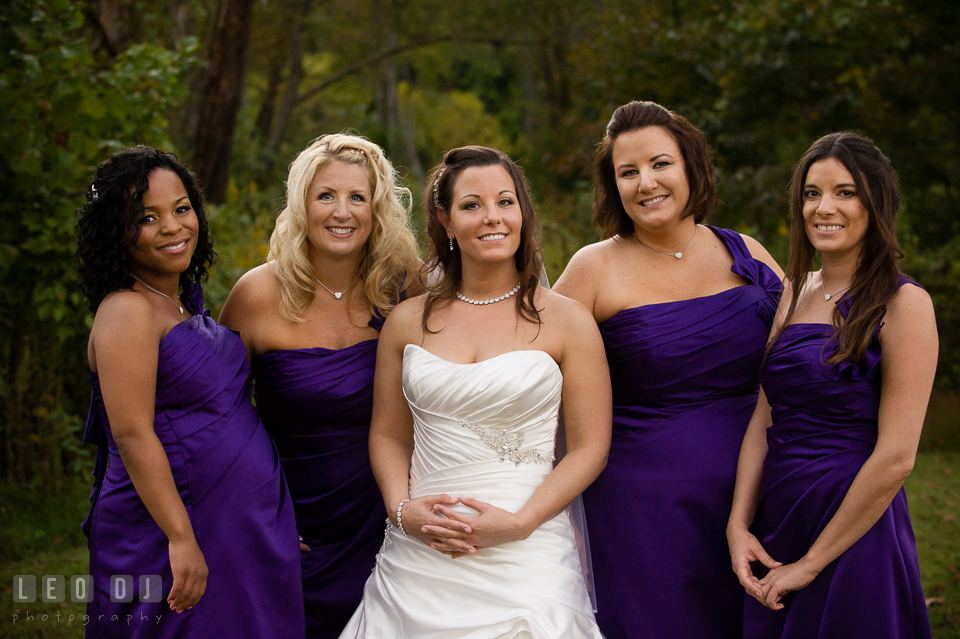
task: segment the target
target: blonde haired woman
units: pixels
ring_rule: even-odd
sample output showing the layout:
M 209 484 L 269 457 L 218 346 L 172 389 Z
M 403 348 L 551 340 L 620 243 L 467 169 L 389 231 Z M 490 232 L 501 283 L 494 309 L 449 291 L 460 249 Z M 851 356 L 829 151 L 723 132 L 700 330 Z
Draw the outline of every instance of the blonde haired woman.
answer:
M 292 162 L 287 185 L 287 201 L 271 237 L 268 262 L 244 274 L 229 295 L 220 322 L 239 331 L 251 359 L 258 410 L 279 451 L 292 496 L 300 535 L 307 637 L 337 637 L 360 600 L 383 535 L 384 506 L 370 467 L 367 444 L 371 416 L 374 367 L 380 327 L 397 302 L 423 289 L 416 277 L 419 264 L 409 216 L 410 193 L 400 185 L 394 168 L 378 146 L 359 136 L 336 134 L 319 137 Z

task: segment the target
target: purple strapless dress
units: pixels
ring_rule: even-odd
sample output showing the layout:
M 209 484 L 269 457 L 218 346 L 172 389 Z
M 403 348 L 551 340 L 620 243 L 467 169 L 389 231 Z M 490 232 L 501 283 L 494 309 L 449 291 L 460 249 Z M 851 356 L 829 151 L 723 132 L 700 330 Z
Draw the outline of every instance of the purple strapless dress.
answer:
M 339 350 L 316 348 L 271 351 L 254 358 L 255 394 L 258 410 L 279 451 L 281 463 L 290 486 L 299 532 L 311 550 L 301 554 L 307 638 L 337 638 L 362 599 L 364 585 L 371 574 L 383 537 L 385 508 L 370 466 L 368 444 L 373 398 L 373 382 L 378 341 L 374 338 Z M 379 331 L 384 320 L 376 315 L 368 324 Z
M 768 453 L 764 463 L 760 499 L 752 531 L 772 557 L 787 564 L 800 560 L 835 513 L 853 481 L 876 445 L 881 384 L 881 343 L 876 336 L 861 362 L 828 366 L 823 363 L 836 349 L 831 326 L 822 324 L 789 324 L 773 348 L 761 373 L 761 381 L 772 410 L 773 424 L 767 431 Z M 834 562 L 828 565 L 807 588 L 784 596 L 785 610 L 773 611 L 746 596 L 744 622 L 747 638 L 844 639 L 915 639 L 932 637 L 920 580 L 918 556 L 905 493 L 902 487 L 878 522 Z M 844 316 L 850 307 L 846 297 L 838 303 Z M 754 563 L 754 573 L 762 576 L 767 570 Z M 901 275 L 900 286 L 914 282 Z
M 613 436 L 607 468 L 583 495 L 595 575 L 598 623 L 607 639 L 669 637 L 673 639 L 741 638 L 744 592 L 730 566 L 725 529 L 731 506 L 740 445 L 757 400 L 759 368 L 781 291 L 781 281 L 769 267 L 753 258 L 738 233 L 710 226 L 734 257 L 731 269 L 747 283 L 711 296 L 626 309 L 601 325 L 613 386 Z
M 214 322 L 202 308 L 202 292 L 198 285 L 181 297 L 193 316 L 170 330 L 159 345 L 154 429 L 168 457 L 174 479 L 209 570 L 206 592 L 196 607 L 179 615 L 170 611 L 165 599 L 173 585 L 166 536 L 153 520 L 133 486 L 112 437 L 96 372 L 92 373 L 93 393 L 83 442 L 98 444 L 96 478 L 90 513 L 82 528 L 89 538 L 90 572 L 94 579 L 93 600 L 88 604 L 86 637 L 251 637 L 302 637 L 304 627 L 298 550 L 294 513 L 276 451 L 249 400 L 246 385 L 249 368 L 243 343 L 236 334 Z M 110 599 L 110 575 L 128 575 L 133 577 L 133 602 L 115 604 Z M 139 576 L 158 575 L 163 579 L 160 603 L 139 602 Z

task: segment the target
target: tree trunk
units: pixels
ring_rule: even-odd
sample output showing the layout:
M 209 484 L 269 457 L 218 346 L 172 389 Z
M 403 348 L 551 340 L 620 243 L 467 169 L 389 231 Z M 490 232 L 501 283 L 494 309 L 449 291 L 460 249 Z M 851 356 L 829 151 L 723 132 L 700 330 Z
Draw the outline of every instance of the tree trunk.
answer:
M 88 23 L 93 27 L 94 35 L 91 43 L 92 51 L 96 53 L 104 52 L 108 57 L 113 58 L 123 52 L 130 45 L 131 31 L 133 25 L 130 6 L 125 2 L 118 0 L 95 0 L 88 4 L 84 11 Z
M 290 38 L 290 68 L 284 93 L 276 121 L 270 129 L 269 135 L 265 141 L 261 165 L 263 178 L 268 178 L 273 169 L 277 154 L 286 132 L 292 112 L 296 105 L 300 85 L 304 75 L 302 62 L 303 54 L 302 40 L 298 20 L 293 20 L 291 25 Z
M 523 115 L 523 132 L 527 143 L 531 143 L 536 130 L 535 112 L 539 109 L 540 105 L 536 103 L 535 70 L 535 60 L 536 54 L 532 33 L 529 33 L 527 42 L 523 45 L 523 62 L 522 71 L 524 100 Z
M 168 9 L 170 21 L 170 30 L 173 43 L 194 34 L 195 28 L 195 23 L 188 0 L 168 0 Z
M 405 145 L 405 154 L 407 159 L 408 173 L 409 180 L 418 185 L 423 187 L 425 179 L 425 174 L 423 166 L 416 149 L 415 140 L 416 129 L 414 116 L 412 109 L 408 109 L 404 119 L 405 121 L 402 126 Z
M 228 182 L 230 156 L 241 96 L 245 54 L 250 34 L 253 0 L 220 0 L 217 15 L 210 34 L 207 80 L 201 104 L 193 163 L 193 168 L 204 186 L 207 199 L 215 203 L 223 203 Z
M 400 108 L 397 87 L 396 57 L 391 56 L 384 59 L 380 64 L 380 74 L 376 96 L 376 105 L 385 140 L 385 150 L 389 156 L 393 154 L 400 148 Z M 373 50 L 382 49 L 394 49 L 397 45 L 397 18 L 394 0 L 373 0 L 371 4 L 372 13 L 375 24 L 371 31 Z
M 267 139 L 270 135 L 275 115 L 277 99 L 282 79 L 282 59 L 274 58 L 271 65 L 267 88 L 262 99 L 257 119 L 254 126 L 254 134 L 256 138 L 262 141 Z
M 424 179 L 424 170 L 416 150 L 414 138 L 415 130 L 414 116 L 410 109 L 404 114 L 401 106 L 398 88 L 398 77 L 396 56 L 392 55 L 384 58 L 380 64 L 380 75 L 377 91 L 377 108 L 385 139 L 385 152 L 394 162 L 395 166 L 407 166 L 409 178 L 420 185 Z M 398 28 L 400 8 L 396 0 L 372 0 L 372 10 L 376 23 L 372 32 L 374 40 L 373 49 L 384 49 L 388 51 L 399 49 Z

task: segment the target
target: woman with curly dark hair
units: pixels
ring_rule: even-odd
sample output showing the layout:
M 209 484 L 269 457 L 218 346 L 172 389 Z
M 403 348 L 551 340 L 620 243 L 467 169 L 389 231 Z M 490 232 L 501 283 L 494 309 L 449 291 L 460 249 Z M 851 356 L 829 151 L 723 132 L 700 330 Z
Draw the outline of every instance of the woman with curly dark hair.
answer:
M 80 284 L 95 314 L 88 349 L 94 390 L 83 442 L 97 444 L 96 482 L 84 531 L 89 536 L 91 586 L 87 637 L 123 635 L 159 637 L 202 636 L 303 636 L 299 556 L 294 515 L 276 451 L 246 393 L 248 367 L 245 348 L 237 335 L 213 322 L 204 310 L 200 282 L 215 258 L 200 193 L 193 175 L 171 154 L 143 146 L 121 151 L 99 166 L 77 225 Z

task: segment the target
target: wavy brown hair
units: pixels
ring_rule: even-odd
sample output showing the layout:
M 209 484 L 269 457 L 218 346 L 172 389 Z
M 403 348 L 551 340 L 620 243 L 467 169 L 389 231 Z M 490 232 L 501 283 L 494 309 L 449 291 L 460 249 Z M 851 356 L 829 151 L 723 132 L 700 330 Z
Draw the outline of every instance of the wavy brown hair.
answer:
M 629 237 L 634 234 L 634 224 L 624 208 L 617 186 L 615 168 L 613 164 L 613 148 L 618 137 L 622 134 L 648 127 L 660 127 L 667 131 L 679 147 L 683 159 L 685 172 L 690 191 L 688 202 L 682 217 L 693 215 L 696 222 L 701 223 L 715 208 L 717 201 L 717 187 L 715 171 L 710 148 L 705 134 L 681 115 L 676 114 L 656 103 L 648 101 L 633 101 L 616 108 L 606 128 L 605 134 L 596 151 L 594 161 L 594 195 L 593 218 L 594 224 L 603 231 L 603 240 L 614 236 Z
M 435 192 L 441 208 L 450 212 L 456 178 L 466 169 L 490 166 L 502 166 L 512 178 L 522 217 L 519 246 L 514 258 L 520 277 L 520 292 L 515 296 L 517 313 L 527 322 L 542 324 L 534 300 L 543 263 L 541 242 L 542 230 L 533 205 L 528 182 L 520 167 L 501 151 L 483 146 L 467 146 L 448 151 L 440 164 L 431 171 L 423 195 L 424 208 L 428 216 L 427 234 L 429 238 L 430 269 L 440 267 L 440 279 L 427 289 L 422 324 L 424 332 L 432 332 L 427 327 L 429 316 L 438 303 L 445 305 L 453 301 L 462 281 L 462 264 L 460 252 L 456 246 L 451 251 L 446 230 L 439 218 L 435 201 Z
M 820 138 L 806 152 L 795 169 L 789 188 L 791 205 L 790 256 L 786 274 L 792 286 L 790 305 L 782 326 L 770 343 L 774 344 L 794 315 L 803 288 L 808 282 L 813 269 L 816 251 L 806 233 L 803 215 L 803 200 L 805 183 L 810 167 L 817 162 L 832 158 L 840 162 L 852 176 L 858 197 L 868 214 L 868 223 L 852 284 L 833 310 L 832 321 L 837 350 L 825 363 L 832 365 L 848 360 L 856 362 L 862 358 L 874 336 L 885 311 L 885 305 L 896 291 L 899 280 L 899 260 L 904 256 L 897 237 L 897 219 L 900 208 L 899 180 L 888 159 L 870 139 L 852 132 L 836 132 Z M 842 315 L 840 305 L 846 301 L 850 306 L 846 319 Z

